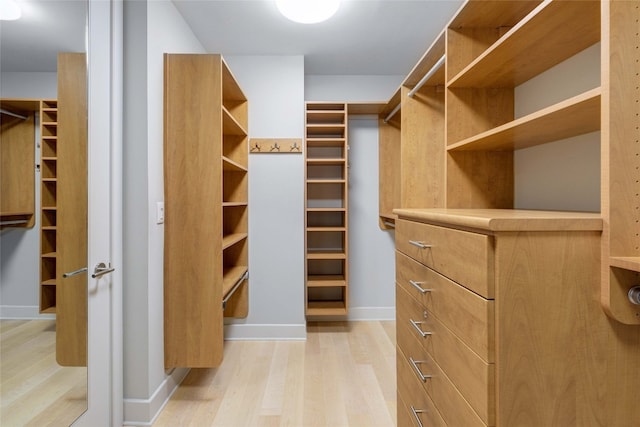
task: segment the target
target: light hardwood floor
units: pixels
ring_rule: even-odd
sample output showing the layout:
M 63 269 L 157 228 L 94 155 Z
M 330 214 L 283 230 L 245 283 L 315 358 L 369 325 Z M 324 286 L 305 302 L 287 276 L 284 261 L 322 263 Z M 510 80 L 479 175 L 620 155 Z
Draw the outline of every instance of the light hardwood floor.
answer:
M 62 427 L 69 426 L 86 408 L 87 379 L 86 368 L 62 367 L 56 363 L 55 350 L 55 320 L 1 320 L 0 328 L 0 426 L 5 427 L 49 426 Z
M 225 341 L 223 365 L 215 369 L 192 369 L 152 426 L 157 427 L 191 426 L 202 427 L 214 426 L 229 427 L 273 427 L 282 426 L 301 427 L 314 426 L 391 427 L 396 425 L 395 321 L 373 322 L 361 322 L 309 323 L 307 341 Z

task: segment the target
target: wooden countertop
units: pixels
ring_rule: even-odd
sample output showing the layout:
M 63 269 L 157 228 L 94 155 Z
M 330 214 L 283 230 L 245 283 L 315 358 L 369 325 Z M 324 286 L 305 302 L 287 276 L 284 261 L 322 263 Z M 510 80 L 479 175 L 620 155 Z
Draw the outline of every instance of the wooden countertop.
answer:
M 437 224 L 444 224 L 452 226 L 494 231 L 601 231 L 603 226 L 602 216 L 598 213 L 592 213 L 557 211 L 520 210 L 500 209 L 437 209 L 394 209 L 393 213 L 401 219 Z

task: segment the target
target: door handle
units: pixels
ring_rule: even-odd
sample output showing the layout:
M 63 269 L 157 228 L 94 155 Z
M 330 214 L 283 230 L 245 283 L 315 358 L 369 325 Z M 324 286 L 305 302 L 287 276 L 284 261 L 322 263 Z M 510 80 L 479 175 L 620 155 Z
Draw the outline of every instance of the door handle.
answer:
M 98 278 L 106 274 L 113 272 L 115 269 L 115 267 L 111 267 L 111 265 L 107 266 L 106 267 L 105 263 L 101 262 L 95 266 L 94 271 L 91 277 L 94 278 Z
M 87 267 L 84 267 L 77 270 L 69 272 L 63 273 L 62 277 L 65 278 L 71 277 L 76 275 L 79 274 L 87 272 Z

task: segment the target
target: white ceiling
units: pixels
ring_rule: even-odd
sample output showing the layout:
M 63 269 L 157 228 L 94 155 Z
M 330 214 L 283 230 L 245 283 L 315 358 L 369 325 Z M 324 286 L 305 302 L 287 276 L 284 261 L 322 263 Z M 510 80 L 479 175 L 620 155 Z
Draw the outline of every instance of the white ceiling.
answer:
M 305 74 L 396 75 L 406 75 L 447 23 L 461 4 L 463 0 L 344 0 L 335 16 L 324 23 L 308 25 L 292 23 L 278 13 L 274 0 L 172 0 L 207 51 L 231 55 L 305 55 Z
M 228 55 L 305 55 L 305 74 L 342 75 L 406 75 L 460 6 L 463 0 L 344 0 L 336 15 L 325 23 L 309 25 L 296 24 L 280 16 L 273 0 L 171 0 L 207 51 Z M 19 21 L 0 21 L 0 67 L 2 71 L 55 71 L 57 51 L 83 51 L 85 44 L 85 3 L 80 0 L 18 0 L 23 7 L 23 16 Z

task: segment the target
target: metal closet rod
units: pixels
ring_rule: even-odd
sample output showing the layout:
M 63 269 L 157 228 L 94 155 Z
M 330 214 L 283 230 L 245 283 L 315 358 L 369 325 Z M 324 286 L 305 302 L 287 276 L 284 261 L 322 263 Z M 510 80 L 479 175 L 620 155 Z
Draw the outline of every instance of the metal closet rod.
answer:
M 409 97 L 413 97 L 418 90 L 424 85 L 429 78 L 430 78 L 441 68 L 445 61 L 447 55 L 443 55 L 429 71 L 425 75 L 408 94 Z
M 434 65 L 422 78 L 416 85 L 408 94 L 409 97 L 413 97 L 418 90 L 425 84 L 427 80 L 433 76 L 440 68 L 444 64 L 446 56 L 444 54 Z M 384 123 L 388 123 L 388 122 L 399 110 L 401 106 L 400 102 L 386 117 L 384 120 Z
M 21 120 L 25 120 L 29 117 L 18 114 L 12 112 L 5 109 L 0 108 L 0 113 L 3 114 L 18 118 L 23 119 Z

